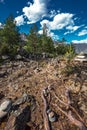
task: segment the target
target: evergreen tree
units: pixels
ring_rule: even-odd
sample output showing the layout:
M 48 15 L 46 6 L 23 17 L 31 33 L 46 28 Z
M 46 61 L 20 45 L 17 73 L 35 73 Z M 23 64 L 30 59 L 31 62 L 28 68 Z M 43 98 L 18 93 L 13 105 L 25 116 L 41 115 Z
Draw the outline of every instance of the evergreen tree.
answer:
M 16 51 L 17 47 L 17 46 L 20 40 L 20 36 L 18 27 L 16 26 L 16 22 L 15 22 L 13 17 L 11 14 L 6 20 L 4 26 L 3 25 L 3 29 L 0 30 L 0 40 L 2 47 L 1 46 L 2 50 L 0 50 L 4 53 L 8 53 L 11 55 L 12 54 L 13 56 Z M 6 49 L 8 51 L 5 52 Z M 4 52 L 3 51 L 4 48 Z
M 38 37 L 38 28 L 36 24 L 35 24 L 31 27 L 29 35 L 27 37 L 28 42 L 27 43 L 27 47 L 30 49 L 27 49 L 31 52 L 32 52 L 36 53 L 37 51 Z
M 14 20 L 13 16 L 11 15 L 6 19 L 5 24 L 3 30 L 2 34 L 3 32 L 3 42 L 9 45 L 9 47 L 12 47 L 13 49 L 14 45 L 17 45 L 19 43 L 20 39 L 19 34 L 19 30 L 17 26 L 16 27 L 16 22 Z

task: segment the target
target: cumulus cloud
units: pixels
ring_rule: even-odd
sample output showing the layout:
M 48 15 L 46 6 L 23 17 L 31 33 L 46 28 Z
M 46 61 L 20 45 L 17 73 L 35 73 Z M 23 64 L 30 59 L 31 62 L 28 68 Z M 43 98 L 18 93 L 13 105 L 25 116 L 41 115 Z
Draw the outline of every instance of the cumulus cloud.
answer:
M 72 40 L 73 43 L 87 43 L 87 37 L 86 39 L 80 40 Z
M 33 0 L 33 3 L 29 3 L 31 2 L 27 3 L 30 5 L 25 7 L 24 7 L 22 11 L 23 11 L 24 15 L 24 17 L 25 15 L 28 20 L 27 24 L 28 23 L 29 24 L 34 23 L 40 20 L 45 16 L 47 15 L 47 9 L 46 4 L 47 6 L 46 1 L 47 0 Z
M 77 36 L 82 36 L 87 34 L 87 30 L 85 29 L 83 30 L 77 34 L 79 35 Z
M 56 29 L 62 29 L 68 25 L 72 24 L 71 25 L 73 24 L 73 19 L 72 21 L 73 14 L 65 13 L 59 13 L 61 14 L 57 14 L 54 18 L 52 22 L 50 22 L 50 25 L 53 30 Z
M 44 25 L 45 24 L 46 24 L 50 31 L 51 32 L 53 30 L 58 30 L 65 29 L 68 31 L 63 34 L 65 35 L 69 33 L 72 33 L 77 30 L 77 29 L 81 27 L 82 26 L 76 26 L 74 20 L 74 14 L 66 13 L 59 13 L 55 15 L 52 21 L 45 19 L 40 22 L 42 28 Z M 57 34 L 56 37 L 58 37 Z M 53 12 L 55 12 L 54 10 Z
M 24 20 L 24 16 L 23 15 L 19 15 L 21 16 L 17 16 L 15 19 L 17 27 L 18 26 L 20 26 L 24 24 L 25 23 Z
M 47 25 L 47 27 L 48 25 L 51 30 L 57 30 L 62 29 L 68 26 L 73 26 L 74 24 L 73 16 L 75 15 L 68 13 L 61 13 L 57 14 L 55 17 L 54 15 L 53 21 L 45 20 L 41 21 L 40 23 L 42 26 L 45 22 Z

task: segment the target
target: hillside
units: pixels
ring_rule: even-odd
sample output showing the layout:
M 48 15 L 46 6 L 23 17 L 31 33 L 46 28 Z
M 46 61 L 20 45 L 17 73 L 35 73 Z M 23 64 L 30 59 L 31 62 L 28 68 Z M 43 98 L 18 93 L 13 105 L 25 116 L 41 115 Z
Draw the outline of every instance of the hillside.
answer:
M 0 65 L 0 99 L 1 103 L 4 100 L 9 98 L 12 102 L 12 104 L 17 104 L 17 108 L 11 110 L 9 114 L 2 119 L 0 125 L 0 130 L 8 130 L 9 128 L 12 130 L 22 130 L 22 128 L 16 129 L 18 128 L 13 128 L 14 124 L 14 120 L 16 120 L 15 113 L 17 114 L 20 109 L 21 107 L 21 109 L 26 106 L 29 106 L 29 118 L 26 124 L 26 122 L 25 121 L 26 126 L 25 130 L 45 130 L 44 125 L 44 115 L 43 117 L 44 109 L 44 102 L 42 97 L 42 93 L 44 89 L 45 91 L 46 97 L 48 100 L 49 106 L 53 111 L 55 114 L 56 120 L 53 122 L 51 122 L 51 129 L 54 130 L 79 130 L 79 128 L 73 124 L 72 123 L 64 114 L 61 110 L 63 110 L 67 112 L 69 111 L 68 105 L 67 106 L 62 103 L 64 103 L 68 104 L 70 102 L 68 102 L 66 92 L 70 91 L 71 103 L 70 105 L 77 111 L 84 121 L 87 126 L 87 63 L 76 63 L 73 61 L 70 62 L 72 63 L 68 63 L 66 59 L 62 58 L 61 59 L 57 58 L 51 58 L 53 59 L 49 59 L 37 61 L 32 60 L 26 61 L 21 61 L 21 60 L 5 62 L 4 63 Z M 28 95 L 28 98 L 23 101 L 24 102 L 19 103 L 22 96 L 23 97 L 24 95 Z M 74 115 L 77 120 L 79 120 L 75 113 L 74 111 Z M 21 123 L 21 127 L 23 125 L 24 121 Z M 15 122 L 18 123 L 18 120 Z M 23 119 L 25 119 L 24 116 Z

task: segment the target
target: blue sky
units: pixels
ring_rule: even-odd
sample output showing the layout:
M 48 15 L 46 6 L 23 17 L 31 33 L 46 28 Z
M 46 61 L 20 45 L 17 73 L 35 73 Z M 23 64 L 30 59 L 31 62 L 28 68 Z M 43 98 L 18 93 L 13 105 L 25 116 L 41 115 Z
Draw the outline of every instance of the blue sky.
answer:
M 49 30 L 48 31 L 48 35 L 57 40 L 62 38 L 63 36 L 68 42 L 81 43 L 87 43 L 87 0 L 48 0 L 9 0 L 0 0 L 0 26 L 4 23 L 5 19 L 11 14 L 13 14 L 15 20 L 17 25 L 20 29 L 20 33 L 21 32 L 29 33 L 29 30 L 33 23 L 35 23 L 38 25 L 39 31 L 38 33 L 42 34 L 42 28 L 45 22 Z

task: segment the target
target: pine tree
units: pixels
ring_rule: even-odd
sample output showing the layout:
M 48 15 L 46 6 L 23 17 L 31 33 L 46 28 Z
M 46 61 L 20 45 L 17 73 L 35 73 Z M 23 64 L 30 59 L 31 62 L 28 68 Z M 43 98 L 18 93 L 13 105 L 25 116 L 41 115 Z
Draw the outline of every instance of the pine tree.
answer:
M 30 32 L 27 38 L 28 39 L 27 46 L 29 49 L 30 47 L 30 52 L 36 53 L 37 51 L 38 37 L 38 28 L 36 24 L 35 24 L 31 27 Z
M 3 32 L 3 42 L 9 45 L 9 47 L 12 47 L 13 49 L 14 45 L 17 45 L 19 43 L 20 39 L 19 34 L 19 30 L 17 26 L 16 27 L 16 22 L 14 20 L 13 16 L 11 15 L 6 19 L 5 24 L 3 30 L 2 34 Z
M 18 44 L 19 44 L 20 38 L 19 30 L 17 26 L 16 27 L 16 22 L 15 22 L 13 17 L 11 14 L 5 21 L 3 28 L 0 30 L 0 37 L 1 47 L 0 52 L 4 53 L 2 54 L 7 54 L 7 53 L 11 55 L 14 55 L 16 53 Z

